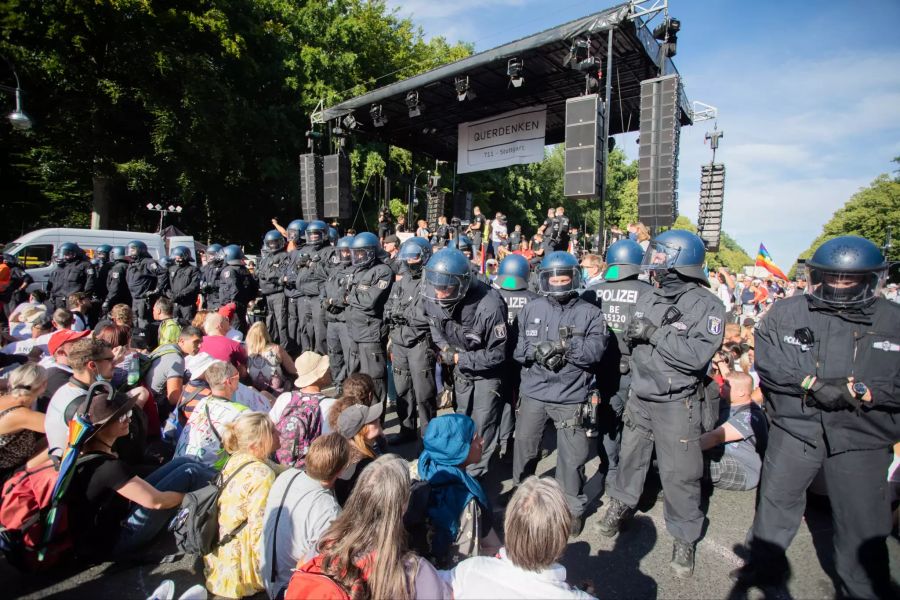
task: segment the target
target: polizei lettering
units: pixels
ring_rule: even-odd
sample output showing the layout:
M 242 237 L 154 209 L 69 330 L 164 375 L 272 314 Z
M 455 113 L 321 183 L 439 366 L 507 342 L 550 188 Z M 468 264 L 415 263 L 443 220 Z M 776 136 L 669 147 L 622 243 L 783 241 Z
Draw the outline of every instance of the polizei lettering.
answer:
M 473 141 L 477 142 L 499 137 L 506 136 L 521 132 L 533 131 L 540 128 L 540 120 L 531 120 L 518 123 L 509 124 L 504 126 L 491 128 L 473 132 Z
M 604 303 L 608 302 L 619 303 L 636 304 L 638 299 L 638 292 L 635 290 L 615 289 L 617 290 L 600 288 L 596 290 L 596 292 Z

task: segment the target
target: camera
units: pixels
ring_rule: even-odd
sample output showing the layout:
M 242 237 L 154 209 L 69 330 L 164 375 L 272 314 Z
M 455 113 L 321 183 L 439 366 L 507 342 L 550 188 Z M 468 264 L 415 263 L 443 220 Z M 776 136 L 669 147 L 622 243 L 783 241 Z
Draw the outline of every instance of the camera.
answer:
M 587 399 L 580 407 L 580 423 L 588 438 L 598 437 L 599 433 L 599 407 L 601 399 L 598 390 L 590 390 Z

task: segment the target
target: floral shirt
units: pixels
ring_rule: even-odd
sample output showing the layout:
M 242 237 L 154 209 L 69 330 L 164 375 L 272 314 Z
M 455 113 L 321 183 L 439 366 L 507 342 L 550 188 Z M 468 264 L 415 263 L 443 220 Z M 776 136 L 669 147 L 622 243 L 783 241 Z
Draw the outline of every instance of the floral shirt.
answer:
M 209 466 L 217 466 L 224 454 L 220 439 L 224 431 L 225 425 L 233 421 L 243 412 L 248 410 L 246 406 L 217 397 L 210 396 L 200 401 L 191 413 L 190 417 L 182 432 L 176 445 L 175 456 L 190 456 Z

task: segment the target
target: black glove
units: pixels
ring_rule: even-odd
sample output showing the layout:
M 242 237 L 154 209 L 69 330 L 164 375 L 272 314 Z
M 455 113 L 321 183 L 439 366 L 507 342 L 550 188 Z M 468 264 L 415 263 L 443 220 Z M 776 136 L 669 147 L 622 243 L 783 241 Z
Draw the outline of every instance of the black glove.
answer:
M 458 354 L 459 350 L 451 346 L 446 348 L 441 351 L 439 357 L 441 362 L 447 365 L 455 365 L 454 355 Z
M 109 312 L 110 308 L 110 304 L 108 301 L 104 301 L 101 306 L 101 315 L 105 315 Z
M 844 409 L 850 407 L 859 408 L 859 402 L 850 391 L 847 386 L 848 379 L 835 379 L 827 380 L 817 379 L 815 383 L 811 386 L 805 401 L 806 405 L 810 407 L 817 407 L 827 410 L 832 411 Z
M 395 310 L 391 314 L 391 321 L 396 325 L 407 325 L 408 322 L 402 310 Z
M 626 339 L 631 342 L 636 343 L 647 342 L 653 334 L 658 328 L 646 317 L 633 318 L 627 327 L 625 334 Z
M 558 372 L 566 362 L 565 357 L 565 344 L 561 341 L 553 342 L 547 341 L 543 341 L 537 344 L 534 353 L 534 361 L 544 367 L 554 372 Z

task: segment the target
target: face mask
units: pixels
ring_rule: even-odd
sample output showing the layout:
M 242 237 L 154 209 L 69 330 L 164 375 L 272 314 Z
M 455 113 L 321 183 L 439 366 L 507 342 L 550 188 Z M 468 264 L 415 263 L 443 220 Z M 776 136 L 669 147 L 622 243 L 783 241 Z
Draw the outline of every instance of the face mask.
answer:
M 95 381 L 98 382 L 105 382 L 110 380 L 106 378 L 105 377 L 98 373 L 95 376 Z
M 581 273 L 582 271 L 582 279 L 586 281 L 590 279 L 590 276 L 588 272 L 587 268 L 582 268 Z

